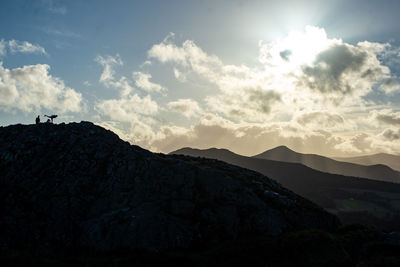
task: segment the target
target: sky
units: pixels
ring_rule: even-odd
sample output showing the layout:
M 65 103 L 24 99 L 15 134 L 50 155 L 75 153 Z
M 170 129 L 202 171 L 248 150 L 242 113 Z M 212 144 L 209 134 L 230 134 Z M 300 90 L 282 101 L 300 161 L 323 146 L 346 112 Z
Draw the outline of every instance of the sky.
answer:
M 243 155 L 254 155 L 280 145 L 285 145 L 299 152 L 320 154 L 328 156 L 350 156 L 382 153 L 400 154 L 400 29 L 398 25 L 400 1 L 323 0 L 295 1 L 185 0 L 147 1 L 112 1 L 2 0 L 0 4 L 0 125 L 32 124 L 38 114 L 44 122 L 44 115 L 57 114 L 56 123 L 67 122 L 91 121 L 115 132 L 124 140 L 155 152 L 167 153 L 183 147 L 206 148 L 224 148 Z

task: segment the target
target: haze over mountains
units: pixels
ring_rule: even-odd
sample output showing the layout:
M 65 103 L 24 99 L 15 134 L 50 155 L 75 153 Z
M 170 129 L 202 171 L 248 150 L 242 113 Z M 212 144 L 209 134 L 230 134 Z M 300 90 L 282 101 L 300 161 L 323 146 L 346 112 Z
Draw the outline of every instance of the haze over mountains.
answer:
M 274 179 L 291 190 L 311 200 L 332 212 L 338 215 L 340 219 L 351 217 L 352 222 L 356 222 L 363 223 L 366 216 L 376 223 L 376 225 L 380 225 L 382 217 L 388 215 L 389 221 L 395 220 L 393 216 L 397 216 L 400 211 L 400 184 L 364 178 L 347 176 L 322 172 L 299 163 L 288 162 L 272 160 L 254 157 L 247 157 L 239 155 L 225 149 L 218 149 L 214 148 L 202 150 L 189 148 L 184 148 L 170 153 L 175 154 L 181 154 L 198 157 L 204 157 L 217 159 L 246 168 L 257 171 Z
M 357 164 L 366 165 L 372 165 L 381 164 L 386 165 L 393 169 L 397 171 L 400 171 L 400 157 L 399 155 L 395 155 L 383 153 L 379 153 L 377 154 L 370 155 L 355 157 L 336 157 L 333 159 L 340 161 L 348 162 Z
M 212 148 L 203 150 L 190 148 L 183 148 L 170 153 L 171 154 L 179 154 L 197 157 L 211 158 L 221 160 L 239 166 L 257 171 L 274 179 L 290 189 L 301 194 L 306 194 L 330 187 L 339 188 L 351 188 L 349 187 L 368 189 L 385 187 L 387 190 L 392 191 L 400 190 L 400 184 L 395 184 L 387 182 L 364 178 L 340 175 L 322 172 L 299 163 L 272 160 L 254 157 L 247 157 L 236 154 L 226 149 L 220 149 Z
M 314 154 L 303 154 L 294 151 L 285 146 L 280 146 L 275 148 L 254 156 L 252 157 L 257 158 L 273 160 L 286 162 L 299 163 L 319 171 L 335 174 L 339 174 L 347 176 L 362 177 L 377 180 L 393 182 L 400 182 L 400 173 L 381 163 L 367 166 L 348 162 L 334 160 L 330 158 Z M 368 158 L 362 157 L 364 158 L 357 158 L 352 161 L 367 162 L 369 158 L 372 161 L 377 161 L 378 157 L 372 157 Z M 383 159 L 389 158 L 391 162 L 395 162 L 393 157 L 381 157 L 379 162 L 384 162 Z

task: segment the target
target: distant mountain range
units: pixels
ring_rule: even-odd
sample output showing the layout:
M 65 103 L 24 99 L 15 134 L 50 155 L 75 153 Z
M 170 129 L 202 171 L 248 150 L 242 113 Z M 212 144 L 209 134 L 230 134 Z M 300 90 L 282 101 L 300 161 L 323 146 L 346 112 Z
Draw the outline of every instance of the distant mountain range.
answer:
M 400 172 L 394 170 L 386 165 L 380 164 L 371 165 L 367 166 L 348 162 L 339 161 L 326 157 L 314 154 L 302 154 L 294 151 L 285 146 L 280 146 L 275 148 L 254 156 L 253 158 L 258 158 L 286 162 L 299 163 L 309 167 L 323 172 L 348 176 L 360 177 L 383 181 L 386 181 L 400 183 Z M 367 158 L 358 158 L 358 162 L 367 162 L 368 159 L 376 161 L 378 160 L 378 156 Z M 390 162 L 394 162 L 393 158 L 391 158 Z M 383 162 L 383 158 L 381 158 L 380 162 Z M 353 159 L 355 162 L 357 159 Z
M 328 210 L 338 215 L 341 220 L 360 223 L 368 223 L 384 228 L 388 225 L 398 224 L 398 214 L 400 214 L 400 184 L 383 181 L 322 172 L 299 163 L 280 161 L 261 158 L 263 156 L 271 156 L 271 154 L 265 153 L 252 157 L 241 156 L 225 149 L 220 149 L 212 148 L 203 150 L 188 148 L 182 148 L 169 154 L 181 154 L 189 156 L 211 158 L 221 160 L 231 164 L 257 171 L 277 181 L 287 188 L 313 201 Z M 362 169 L 363 166 L 334 161 L 330 159 L 315 155 L 307 155 L 308 162 L 311 166 L 310 158 L 315 158 L 317 163 L 313 163 L 316 167 L 326 164 L 334 163 L 339 169 L 342 166 L 350 166 L 354 168 L 353 170 Z M 279 151 L 286 150 L 287 160 L 295 160 L 300 161 L 299 157 L 299 153 L 293 152 L 287 149 L 281 147 L 272 151 L 279 155 L 283 155 Z M 378 170 L 382 170 L 386 171 L 391 169 L 385 166 L 373 166 Z M 383 216 L 388 216 L 390 223 L 383 225 L 382 220 Z M 370 220 L 366 222 L 366 218 Z
M 221 160 L 231 164 L 257 171 L 277 181 L 286 187 L 309 198 L 309 194 L 329 188 L 354 188 L 370 190 L 378 189 L 386 191 L 400 192 L 400 184 L 396 184 L 369 179 L 328 173 L 322 172 L 299 163 L 288 162 L 275 160 L 271 160 L 255 157 L 247 157 L 236 154 L 226 149 L 220 149 L 212 148 L 203 150 L 190 148 L 183 148 L 170 153 L 171 154 L 178 154 L 196 157 L 200 157 L 211 158 Z
M 372 165 L 381 164 L 386 165 L 393 169 L 397 171 L 400 171 L 400 156 L 398 155 L 394 155 L 383 153 L 379 153 L 377 154 L 370 155 L 355 157 L 336 157 L 333 159 L 340 161 L 348 162 L 357 164 L 366 165 Z

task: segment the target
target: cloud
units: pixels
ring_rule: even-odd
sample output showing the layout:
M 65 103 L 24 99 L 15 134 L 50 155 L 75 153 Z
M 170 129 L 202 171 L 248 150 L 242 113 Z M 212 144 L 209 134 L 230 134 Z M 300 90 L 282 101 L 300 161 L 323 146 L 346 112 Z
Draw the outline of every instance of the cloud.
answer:
M 142 68 L 146 66 L 151 66 L 152 64 L 153 63 L 149 60 L 147 60 L 143 62 L 140 66 Z
M 282 51 L 279 53 L 279 54 L 283 60 L 288 61 L 291 55 L 292 55 L 292 51 L 287 49 Z
M 24 112 L 38 111 L 42 108 L 56 110 L 60 112 L 78 112 L 82 110 L 82 95 L 71 88 L 66 86 L 62 80 L 49 74 L 50 66 L 45 64 L 28 65 L 21 68 L 9 69 L 5 68 L 0 61 L 0 109 L 7 111 L 14 109 L 20 110 Z
M 176 46 L 175 44 L 169 43 L 169 39 L 159 44 L 153 45 L 151 49 L 148 52 L 148 57 L 156 59 L 163 63 L 175 63 L 184 67 L 189 68 L 196 73 L 214 82 L 216 81 L 223 65 L 221 61 L 214 55 L 208 55 L 199 47 L 192 41 L 188 40 L 184 42 L 181 47 Z
M 104 115 L 114 112 L 115 116 L 108 115 L 113 121 L 128 124 L 122 131 L 125 137 L 136 142 L 139 135 L 140 142 L 148 148 L 156 151 L 169 152 L 184 146 L 206 148 L 211 146 L 228 148 L 238 153 L 252 155 L 273 147 L 284 144 L 301 152 L 340 156 L 354 155 L 361 153 L 391 152 L 400 151 L 400 145 L 396 144 L 397 125 L 396 116 L 381 112 L 374 117 L 368 117 L 368 111 L 378 106 L 376 95 L 394 94 L 397 89 L 397 77 L 393 74 L 387 64 L 387 55 L 395 49 L 388 44 L 368 42 L 349 44 L 340 39 L 328 38 L 325 30 L 315 27 L 307 27 L 303 32 L 291 32 L 287 36 L 272 42 L 259 42 L 259 62 L 253 66 L 226 64 L 215 55 L 207 53 L 192 40 L 187 40 L 179 44 L 174 44 L 174 34 L 169 34 L 161 43 L 153 45 L 148 52 L 148 58 L 153 63 L 152 68 L 158 64 L 171 69 L 172 76 L 188 88 L 193 88 L 197 90 L 193 99 L 177 92 L 177 100 L 165 104 L 168 108 L 194 120 L 192 125 L 183 127 L 175 124 L 176 119 L 168 116 L 168 124 L 163 121 L 157 121 L 156 116 L 164 107 L 147 96 L 141 96 L 139 90 L 135 95 L 133 86 L 143 89 L 145 94 L 161 91 L 151 80 L 151 73 L 134 72 L 133 81 L 123 76 L 117 79 L 113 70 L 120 60 L 114 60 L 109 64 L 104 61 L 97 61 L 104 66 L 108 85 L 121 90 L 120 98 L 102 101 L 96 109 Z M 132 107 L 139 106 L 143 105 L 158 106 L 150 112 L 140 113 Z M 389 122 L 392 128 L 384 129 L 378 127 Z M 105 68 L 111 64 L 108 73 Z M 131 128 L 137 123 L 136 129 Z
M 182 82 L 182 83 L 187 81 L 186 75 L 180 71 L 178 70 L 180 69 L 174 68 L 173 70 L 175 78 L 180 82 Z
M 182 47 L 171 43 L 172 35 L 161 43 L 153 46 L 148 52 L 148 56 L 153 59 L 156 59 L 162 63 L 170 63 L 175 65 L 173 68 L 175 78 L 181 82 L 187 82 L 190 76 L 190 81 L 200 83 L 199 78 L 204 79 L 212 85 L 216 85 L 219 90 L 219 94 L 209 95 L 206 98 L 206 103 L 211 110 L 235 117 L 239 119 L 262 120 L 266 118 L 270 112 L 272 106 L 281 101 L 281 96 L 260 74 L 258 70 L 252 70 L 245 66 L 225 65 L 216 55 L 209 55 L 206 53 L 192 41 L 188 40 L 182 43 Z
M 154 133 L 151 126 L 154 122 L 153 115 L 157 114 L 159 110 L 158 103 L 153 100 L 149 94 L 142 96 L 135 92 L 130 80 L 124 76 L 117 78 L 114 69 L 115 66 L 124 64 L 118 54 L 114 57 L 110 56 L 97 56 L 95 60 L 104 67 L 99 81 L 107 87 L 115 88 L 120 90 L 120 95 L 118 98 L 101 100 L 95 104 L 95 109 L 100 116 L 100 119 L 106 118 L 112 120 L 110 121 L 99 123 L 103 126 L 117 132 L 120 137 L 131 142 L 145 147 L 149 147 L 151 140 L 154 139 Z M 150 76 L 144 74 L 144 79 L 142 73 L 133 74 L 139 82 L 138 84 L 150 90 L 155 90 L 154 86 L 159 85 L 149 82 Z
M 369 135 L 365 133 L 360 133 L 351 137 L 336 145 L 335 148 L 344 152 L 351 154 L 353 153 L 358 154 L 364 153 L 369 154 L 374 150 L 371 149 L 372 145 L 372 141 L 370 135 Z
M 150 95 L 143 97 L 133 93 L 134 89 L 130 84 L 130 82 L 126 77 L 122 76 L 117 81 L 115 75 L 114 66 L 123 65 L 123 63 L 118 53 L 115 57 L 111 56 L 97 56 L 94 60 L 104 67 L 99 81 L 108 87 L 113 87 L 121 90 L 120 94 L 120 98 L 115 99 L 103 100 L 100 101 L 96 104 L 95 109 L 102 114 L 116 121 L 124 122 L 128 122 L 132 120 L 136 120 L 138 115 L 151 115 L 158 112 L 158 104 L 152 100 Z
M 27 53 L 36 54 L 40 54 L 47 55 L 47 53 L 43 47 L 42 46 L 25 41 L 12 40 L 6 41 L 2 39 L 1 41 L 0 39 L 0 57 L 2 57 L 6 56 L 9 51 L 12 54 L 22 53 L 29 54 Z
M 390 77 L 388 78 L 383 80 L 382 85 L 381 83 L 380 89 L 386 93 L 387 94 L 395 93 L 396 92 L 400 92 L 400 85 L 397 77 Z
M 400 126 L 400 113 L 398 112 L 393 112 L 392 110 L 386 109 L 385 110 L 375 111 L 372 112 L 372 118 L 376 120 L 377 122 L 389 125 L 396 126 Z
M 253 105 L 255 105 L 255 109 L 260 112 L 268 114 L 270 112 L 272 104 L 273 104 L 280 101 L 281 100 L 281 96 L 280 94 L 276 92 L 271 90 L 270 91 L 258 90 L 253 88 L 249 90 L 247 95 L 248 99 L 252 104 Z
M 325 96 L 325 100 L 329 100 L 335 104 L 340 105 L 344 98 L 359 99 L 372 91 L 374 86 L 379 84 L 391 77 L 389 68 L 383 65 L 377 58 L 377 54 L 370 51 L 381 51 L 378 49 L 372 49 L 374 43 L 369 43 L 367 49 L 365 43 L 354 46 L 340 42 L 336 43 L 317 55 L 315 60 L 311 64 L 302 66 L 302 73 L 299 77 L 298 84 L 306 87 L 315 92 L 318 92 Z
M 92 84 L 88 81 L 87 80 L 83 82 L 84 85 L 88 87 L 92 86 Z
M 144 147 L 150 147 L 151 142 L 155 139 L 155 134 L 150 126 L 145 123 L 138 118 L 134 118 L 131 122 L 130 126 L 125 130 L 121 130 L 121 128 L 124 128 L 124 125 L 120 125 L 123 123 L 116 121 L 103 121 L 96 124 L 101 126 L 116 133 L 121 139 L 129 141 L 130 143 Z
M 324 29 L 307 25 L 303 31 L 291 31 L 284 37 L 271 42 L 264 43 L 263 41 L 259 41 L 259 61 L 269 67 L 274 69 L 275 72 L 282 73 L 289 73 L 297 70 L 300 66 L 310 64 L 315 59 L 316 55 L 323 51 L 332 44 L 341 41 L 336 39 L 329 39 Z
M 331 129 L 344 124 L 344 120 L 343 117 L 337 114 L 331 114 L 327 112 L 312 112 L 310 113 L 302 114 L 296 118 L 297 123 L 298 123 L 303 126 L 307 127 L 316 128 L 325 128 L 323 129 L 329 128 Z
M 140 88 L 145 90 L 149 92 L 153 91 L 158 92 L 164 91 L 167 89 L 159 84 L 151 82 L 150 80 L 152 77 L 152 75 L 151 74 L 147 74 L 140 72 L 133 72 L 133 76 L 135 81 L 135 85 Z
M 344 140 L 346 141 L 336 147 L 348 153 L 359 154 L 368 154 L 384 152 L 385 153 L 397 154 L 400 150 L 399 134 L 400 134 L 399 130 L 395 129 L 389 128 L 375 135 L 364 133 L 357 134 L 354 136 Z
M 103 57 L 99 55 L 94 60 L 102 66 L 103 66 L 103 70 L 99 80 L 99 82 L 103 84 L 107 87 L 122 89 L 120 92 L 121 96 L 125 97 L 131 94 L 135 89 L 132 85 L 131 85 L 133 81 L 124 76 L 120 76 L 119 80 L 115 78 L 115 68 L 118 66 L 122 66 L 123 62 L 118 53 L 116 56 L 112 56 L 108 55 Z M 134 72 L 133 75 L 135 85 L 149 92 L 154 91 L 162 91 L 167 89 L 158 84 L 150 82 L 151 75 L 138 72 Z
M 367 57 L 367 53 L 345 44 L 337 44 L 318 54 L 318 55 L 312 66 L 304 66 L 303 71 L 307 79 L 307 85 L 312 89 L 318 90 L 323 93 L 328 92 L 339 92 L 343 94 L 351 93 L 352 89 L 353 89 L 350 83 L 342 84 L 346 81 L 341 80 L 346 73 L 360 73 L 361 68 L 365 62 Z
M 189 128 L 185 128 L 173 126 L 163 126 L 157 134 L 150 147 L 156 151 L 169 152 L 183 147 L 208 148 L 212 147 L 223 148 L 228 148 L 237 153 L 245 155 L 254 155 L 263 151 L 283 144 L 302 152 L 313 153 L 331 154 L 336 151 L 338 155 L 344 153 L 334 147 L 344 141 L 341 138 L 324 131 L 305 131 L 300 128 L 294 127 L 287 123 L 269 123 L 265 124 L 235 123 L 212 114 L 207 114 L 202 117 L 198 123 Z
M 149 95 L 142 98 L 136 94 L 118 99 L 102 100 L 96 105 L 96 109 L 103 115 L 107 116 L 116 121 L 129 122 L 136 119 L 138 114 L 146 115 L 150 115 L 154 114 L 158 112 L 158 107 L 157 103 L 153 101 Z
M 235 123 L 215 115 L 211 114 L 206 114 L 194 125 L 189 128 L 174 126 L 162 126 L 158 132 L 154 134 L 154 137 L 149 144 L 149 148 L 155 151 L 160 151 L 165 153 L 173 151 L 183 147 L 190 147 L 204 149 L 212 147 L 221 148 L 227 148 L 236 153 L 251 156 L 281 145 L 285 145 L 297 151 L 304 153 L 309 153 L 326 155 L 331 156 L 352 156 L 362 154 L 368 154 L 380 152 L 393 153 L 400 150 L 400 143 L 397 138 L 400 134 L 396 129 L 391 132 L 387 131 L 376 135 L 364 133 L 356 133 L 344 136 L 317 129 L 305 129 L 290 123 L 266 123 L 262 124 L 252 123 Z
M 225 115 L 230 118 L 241 120 L 252 121 L 256 122 L 271 118 L 269 116 L 273 106 L 281 101 L 281 96 L 279 93 L 272 90 L 267 91 L 261 88 L 245 88 L 239 91 L 228 92 L 214 96 L 210 96 L 206 97 L 206 102 L 211 109 Z
M 178 99 L 177 101 L 173 101 L 168 103 L 168 107 L 172 110 L 180 113 L 186 117 L 190 118 L 193 117 L 199 116 L 203 112 L 201 108 L 199 106 L 197 102 L 191 99 Z
M 185 65 L 187 64 L 186 60 L 187 54 L 184 48 L 180 48 L 173 44 L 169 44 L 164 42 L 163 43 L 157 44 L 153 46 L 152 47 L 148 52 L 148 56 L 151 58 L 159 59 L 158 60 L 163 63 L 170 62 L 177 62 Z M 186 45 L 185 46 L 189 45 L 191 41 L 187 41 Z
M 119 66 L 123 65 L 123 63 L 118 53 L 115 57 L 108 55 L 104 57 L 99 55 L 94 60 L 102 66 L 103 66 L 103 71 L 100 77 L 99 81 L 107 85 L 109 84 L 106 84 L 114 79 L 115 72 L 114 68 L 115 66 Z
M 383 133 L 382 131 L 382 136 L 386 139 L 392 141 L 396 141 L 400 140 L 400 129 L 386 129 Z
M 152 46 L 148 53 L 148 57 L 157 60 L 162 63 L 171 65 L 175 78 L 181 82 L 197 84 L 204 84 L 209 87 L 216 86 L 218 92 L 207 94 L 205 103 L 210 110 L 237 120 L 257 122 L 268 120 L 272 117 L 293 116 L 304 107 L 307 111 L 332 110 L 338 107 L 364 106 L 373 102 L 373 98 L 366 100 L 367 95 L 375 91 L 380 90 L 386 93 L 395 92 L 398 88 L 397 78 L 391 72 L 381 59 L 392 49 L 390 45 L 365 41 L 354 45 L 343 42 L 341 39 L 329 38 L 323 28 L 307 26 L 304 31 L 298 31 L 290 32 L 286 37 L 267 43 L 259 42 L 259 62 L 263 65 L 254 67 L 242 65 L 226 65 L 217 56 L 208 54 L 204 51 L 191 40 L 186 40 L 180 45 L 174 44 L 173 34 L 168 35 L 161 43 Z
M 72 38 L 79 38 L 82 36 L 78 34 L 69 30 L 60 30 L 47 27 L 39 29 L 41 30 L 47 34 L 56 36 Z
M 60 1 L 54 0 L 41 0 L 40 3 L 47 8 L 48 11 L 54 14 L 59 15 L 64 15 L 68 12 L 67 8 L 63 5 L 62 5 Z
M 7 44 L 3 39 L 1 40 L 0 41 L 0 58 L 6 55 L 6 50 Z
M 8 46 L 9 48 L 11 53 L 15 54 L 16 53 L 31 53 L 42 54 L 46 54 L 46 52 L 44 48 L 38 45 L 35 45 L 30 43 L 26 41 L 23 41 L 11 40 L 8 42 Z

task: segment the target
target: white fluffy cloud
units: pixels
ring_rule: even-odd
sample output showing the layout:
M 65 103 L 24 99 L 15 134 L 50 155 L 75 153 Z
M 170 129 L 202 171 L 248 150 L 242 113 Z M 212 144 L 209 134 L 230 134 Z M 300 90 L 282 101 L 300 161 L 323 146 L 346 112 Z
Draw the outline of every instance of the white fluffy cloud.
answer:
M 154 91 L 157 92 L 165 91 L 167 89 L 159 84 L 151 82 L 150 79 L 153 77 L 151 76 L 153 75 L 140 72 L 133 72 L 133 76 L 135 81 L 135 85 L 138 87 L 147 91 L 150 92 Z
M 151 144 L 155 137 L 155 135 L 151 127 L 138 118 L 134 118 L 129 125 L 129 127 L 124 130 L 121 129 L 125 128 L 123 123 L 114 120 L 112 121 L 104 121 L 97 123 L 99 125 L 107 129 L 112 131 L 118 135 L 121 139 L 126 140 L 133 144 L 138 145 L 142 147 L 150 148 Z
M 7 110 L 18 109 L 27 112 L 36 111 L 45 108 L 55 110 L 62 112 L 77 112 L 81 111 L 82 105 L 82 95 L 73 89 L 66 86 L 62 80 L 49 74 L 50 66 L 45 64 L 29 65 L 21 68 L 9 69 L 5 68 L 0 61 L 0 109 Z
M 155 59 L 162 63 L 169 63 L 173 65 L 174 76 L 181 82 L 199 82 L 199 80 L 187 78 L 195 75 L 217 86 L 219 93 L 208 95 L 205 102 L 210 110 L 238 120 L 261 122 L 271 118 L 270 113 L 288 112 L 290 109 L 294 114 L 297 110 L 306 108 L 311 112 L 327 111 L 338 106 L 364 105 L 364 97 L 378 87 L 386 92 L 397 91 L 398 85 L 396 77 L 391 74 L 390 69 L 377 59 L 386 53 L 391 45 L 368 42 L 361 42 L 355 45 L 348 44 L 339 39 L 330 39 L 322 28 L 307 26 L 304 32 L 291 32 L 284 38 L 267 43 L 260 42 L 259 60 L 265 67 L 250 67 L 242 65 L 226 65 L 217 56 L 207 54 L 191 40 L 184 41 L 181 46 L 174 44 L 171 35 L 162 42 L 153 46 L 148 52 L 149 58 Z
M 183 147 L 191 147 L 203 149 L 212 147 L 223 148 L 227 148 L 238 154 L 251 156 L 280 145 L 285 145 L 297 151 L 305 153 L 312 153 L 333 156 L 352 156 L 360 154 L 368 154 L 380 152 L 395 153 L 400 150 L 400 132 L 394 129 L 377 134 L 357 133 L 350 135 L 344 136 L 319 129 L 305 129 L 290 123 L 275 123 L 261 124 L 235 123 L 212 114 L 207 114 L 201 118 L 199 122 L 189 128 L 174 126 L 162 126 L 158 132 L 154 134 L 148 147 L 153 150 L 167 153 Z
M 242 154 L 251 155 L 282 144 L 302 152 L 341 156 L 363 153 L 387 152 L 391 153 L 400 151 L 398 123 L 399 117 L 392 111 L 377 111 L 368 116 L 370 110 L 378 106 L 371 94 L 395 94 L 398 90 L 398 81 L 384 60 L 393 48 L 388 44 L 365 42 L 350 44 L 340 39 L 330 38 L 322 28 L 308 27 L 302 32 L 291 32 L 286 37 L 270 42 L 259 42 L 258 64 L 251 66 L 226 64 L 215 55 L 209 54 L 189 39 L 179 44 L 174 43 L 173 34 L 168 35 L 161 43 L 153 45 L 148 52 L 148 59 L 152 60 L 151 67 L 155 67 L 157 63 L 172 70 L 173 76 L 187 89 L 184 94 L 174 92 L 175 100 L 165 103 L 166 107 L 191 119 L 193 125 L 183 127 L 174 123 L 178 120 L 172 117 L 151 120 L 165 104 L 155 102 L 149 95 L 162 91 L 164 87 L 151 81 L 150 73 L 134 72 L 132 81 L 124 77 L 116 79 L 112 68 L 123 63 L 118 59 L 97 61 L 104 66 L 104 83 L 121 90 L 121 98 L 101 101 L 96 108 L 103 115 L 107 114 L 115 122 L 134 122 L 120 134 L 131 141 L 142 144 L 155 151 L 168 152 L 186 146 L 203 148 L 214 147 L 224 147 Z M 134 93 L 132 84 L 149 94 L 144 97 Z M 201 88 L 207 88 L 207 92 L 202 92 Z M 193 94 L 189 90 L 200 90 Z M 149 111 L 140 113 L 147 107 Z
M 118 98 L 101 100 L 95 104 L 95 109 L 99 114 L 103 118 L 111 119 L 111 121 L 104 121 L 98 124 L 114 131 L 122 138 L 131 142 L 145 147 L 149 147 L 151 142 L 154 138 L 154 133 L 151 126 L 154 122 L 153 116 L 158 113 L 159 109 L 158 103 L 153 100 L 150 94 L 142 96 L 135 92 L 135 88 L 131 84 L 134 82 L 123 76 L 117 78 L 114 68 L 123 65 L 123 63 L 119 55 L 115 56 L 99 56 L 94 60 L 103 66 L 103 71 L 100 77 L 99 81 L 106 86 L 120 90 L 120 95 Z M 146 91 L 157 91 L 155 87 L 160 86 L 159 91 L 163 86 L 149 82 L 151 75 L 146 76 L 146 74 L 137 72 L 134 76 L 136 79 L 136 86 L 140 87 Z
M 170 63 L 174 64 L 174 76 L 181 82 L 186 82 L 188 77 L 194 75 L 218 87 L 220 91 L 214 95 L 207 96 L 206 102 L 211 110 L 241 119 L 260 120 L 266 118 L 273 105 L 280 101 L 280 93 L 262 76 L 258 70 L 253 70 L 245 66 L 224 65 L 222 61 L 215 55 L 209 55 L 206 53 L 192 41 L 188 40 L 183 42 L 182 46 L 178 46 L 170 42 L 170 38 L 168 38 L 161 43 L 153 46 L 148 52 L 149 57 L 158 60 L 163 63 Z M 193 80 L 198 82 L 194 76 Z
M 180 113 L 185 116 L 189 118 L 193 117 L 198 116 L 203 112 L 201 108 L 199 106 L 198 102 L 195 101 L 191 99 L 179 99 L 176 101 L 172 101 L 168 103 L 168 107 L 172 110 Z
M 150 115 L 154 114 L 158 112 L 158 106 L 156 102 L 152 100 L 150 96 L 141 97 L 136 94 L 118 99 L 102 100 L 96 105 L 96 109 L 103 115 L 107 116 L 116 121 L 129 122 L 135 120 L 140 115 Z
M 163 126 L 156 135 L 151 145 L 151 149 L 156 151 L 169 152 L 184 147 L 193 147 L 202 149 L 212 147 L 227 148 L 237 153 L 245 155 L 254 155 L 268 149 L 281 145 L 287 145 L 293 149 L 307 153 L 315 153 L 331 155 L 349 155 L 338 147 L 347 140 L 343 137 L 337 136 L 322 130 L 304 130 L 303 128 L 294 126 L 289 123 L 274 123 L 262 124 L 234 123 L 228 120 L 212 114 L 207 114 L 201 118 L 198 123 L 189 128 L 185 128 L 174 126 Z

